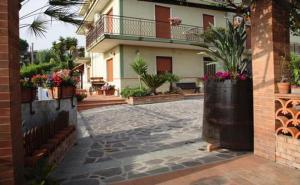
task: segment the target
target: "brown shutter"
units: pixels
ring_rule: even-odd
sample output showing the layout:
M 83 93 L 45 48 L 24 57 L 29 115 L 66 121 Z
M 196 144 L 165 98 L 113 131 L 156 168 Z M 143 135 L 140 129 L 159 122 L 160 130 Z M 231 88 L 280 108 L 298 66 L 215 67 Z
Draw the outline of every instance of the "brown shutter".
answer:
M 172 73 L 172 58 L 170 57 L 157 57 L 157 62 L 156 60 L 157 68 L 157 74 L 170 73 Z
M 107 29 L 108 27 L 108 33 L 113 33 L 113 9 L 110 9 L 108 13 L 107 14 L 107 27 L 108 25 Z
M 171 38 L 171 29 L 169 20 L 170 18 L 170 8 L 166 7 L 158 6 L 156 4 L 155 9 L 156 27 L 156 37 L 161 38 L 167 38 L 167 39 Z
M 210 15 L 203 14 L 203 29 L 206 30 L 211 27 L 210 26 L 210 25 L 214 25 L 214 16 Z
M 113 59 L 109 59 L 108 61 L 107 59 L 107 80 L 108 82 L 112 82 L 113 80 Z

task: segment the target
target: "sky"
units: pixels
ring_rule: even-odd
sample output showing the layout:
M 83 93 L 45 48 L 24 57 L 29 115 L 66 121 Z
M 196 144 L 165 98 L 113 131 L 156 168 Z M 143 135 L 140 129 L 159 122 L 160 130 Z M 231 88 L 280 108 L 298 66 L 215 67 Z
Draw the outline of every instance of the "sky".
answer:
M 28 44 L 34 43 L 34 50 L 41 50 L 51 48 L 52 44 L 52 42 L 57 41 L 60 36 L 67 37 L 75 37 L 77 38 L 79 42 L 79 46 L 85 46 L 85 38 L 84 36 L 80 36 L 75 33 L 77 29 L 76 27 L 69 24 L 58 22 L 53 22 L 48 25 L 47 30 L 48 30 L 44 37 L 39 37 L 37 38 L 29 32 L 27 28 L 24 28 L 20 29 L 20 36 L 21 38 L 27 40 Z M 37 9 L 41 7 L 45 6 L 48 1 L 49 0 L 29 0 L 29 2 L 23 6 L 20 12 L 20 17 Z M 31 23 L 33 19 L 37 17 L 38 16 L 34 16 L 32 17 L 20 20 L 20 24 L 22 24 Z M 46 18 L 48 17 L 44 17 L 44 19 Z

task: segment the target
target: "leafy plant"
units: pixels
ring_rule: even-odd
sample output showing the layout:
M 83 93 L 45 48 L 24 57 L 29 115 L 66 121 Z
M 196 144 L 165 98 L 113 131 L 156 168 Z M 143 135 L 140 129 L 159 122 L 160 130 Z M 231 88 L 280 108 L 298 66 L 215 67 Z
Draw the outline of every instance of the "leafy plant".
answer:
M 167 80 L 165 76 L 165 75 L 150 74 L 144 73 L 146 74 L 143 74 L 141 78 L 142 78 L 142 81 L 146 84 L 149 89 L 151 93 L 156 94 L 156 92 L 157 88 L 158 88 L 164 84 Z
M 288 82 L 288 78 L 286 76 L 285 72 L 287 65 L 287 61 L 286 57 L 282 56 L 280 58 L 280 75 L 281 79 L 280 82 Z
M 291 82 L 293 85 L 300 86 L 300 57 L 299 57 L 294 53 L 292 53 L 291 56 L 291 60 L 289 66 L 289 67 L 291 74 Z
M 244 74 L 249 63 L 249 59 L 242 57 L 245 49 L 245 44 L 247 36 L 244 24 L 242 24 L 238 27 L 234 27 L 230 21 L 227 21 L 227 28 L 224 32 L 222 29 L 215 28 L 211 28 L 209 31 L 214 39 L 210 38 L 205 38 L 205 34 L 201 36 L 210 43 L 206 44 L 197 45 L 204 49 L 201 53 L 214 57 L 216 61 L 220 61 L 223 66 L 225 71 L 229 72 L 232 79 L 237 79 L 240 74 Z M 209 44 L 213 44 L 212 48 Z
M 36 87 L 32 81 L 28 78 L 24 78 L 26 79 L 21 79 L 20 82 L 21 88 L 28 89 L 32 89 L 36 88 Z
M 166 81 L 170 83 L 169 90 L 171 92 L 173 92 L 173 84 L 180 81 L 179 75 L 178 77 L 177 75 L 170 73 L 166 73 L 165 75 Z
M 146 63 L 143 58 L 142 59 L 139 55 L 137 58 L 136 57 L 134 63 L 131 64 L 132 69 L 133 69 L 138 75 L 140 90 L 142 90 L 142 82 L 141 77 L 142 75 L 147 73 L 148 67 Z
M 71 86 L 75 87 L 76 85 L 79 81 L 78 77 L 73 75 L 73 74 L 70 70 L 66 69 L 64 69 L 57 72 L 53 72 L 53 74 L 49 76 L 48 80 L 47 78 L 46 86 L 50 88 L 55 87 L 67 87 Z
M 142 88 L 141 90 L 140 87 L 131 88 L 127 87 L 128 88 L 124 88 L 121 92 L 121 96 L 125 98 L 134 97 L 141 97 L 150 95 L 150 94 L 149 90 L 143 87 Z
M 35 167 L 26 169 L 25 180 L 26 178 L 26 185 L 59 185 L 59 183 L 55 180 L 50 177 L 51 172 L 53 172 L 54 168 L 54 166 L 48 164 L 46 160 L 40 160 Z
M 41 75 L 40 74 L 33 76 L 32 79 L 31 78 L 33 84 L 38 87 L 43 87 L 45 84 L 48 78 L 48 76 L 46 75 Z
M 107 83 L 101 87 L 101 90 L 114 90 L 115 89 L 115 85 L 111 85 Z
M 87 99 L 87 95 L 82 93 L 76 93 L 75 95 L 77 99 L 78 102 L 80 102 L 84 100 L 86 97 Z

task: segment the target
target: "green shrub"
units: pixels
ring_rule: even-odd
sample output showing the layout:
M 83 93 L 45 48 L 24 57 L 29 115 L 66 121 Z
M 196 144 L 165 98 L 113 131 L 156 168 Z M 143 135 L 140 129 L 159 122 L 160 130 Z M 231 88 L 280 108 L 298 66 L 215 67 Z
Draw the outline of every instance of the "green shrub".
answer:
M 125 98 L 134 97 L 141 97 L 150 95 L 150 92 L 145 88 L 140 89 L 140 87 L 131 88 L 127 87 L 128 88 L 124 88 L 121 92 L 121 96 Z
M 44 63 L 40 64 L 31 64 L 27 66 L 23 66 L 20 71 L 20 74 L 22 78 L 30 78 L 35 75 L 40 74 L 45 74 L 51 72 L 53 67 L 54 67 L 58 64 L 56 63 Z

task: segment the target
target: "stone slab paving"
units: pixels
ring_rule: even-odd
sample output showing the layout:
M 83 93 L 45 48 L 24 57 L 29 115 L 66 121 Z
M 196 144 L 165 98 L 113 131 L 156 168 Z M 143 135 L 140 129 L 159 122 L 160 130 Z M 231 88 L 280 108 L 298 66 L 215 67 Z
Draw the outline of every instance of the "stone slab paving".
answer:
M 62 185 L 84 184 L 85 185 L 103 185 L 126 180 L 165 173 L 188 168 L 200 165 L 229 159 L 244 154 L 243 152 L 234 152 L 226 150 L 221 150 L 210 153 L 205 151 L 207 143 L 201 139 L 202 120 L 203 110 L 203 99 L 194 99 L 174 102 L 146 105 L 132 106 L 126 105 L 98 108 L 80 112 L 78 117 L 79 131 L 79 137 L 78 144 L 68 153 L 63 161 L 52 175 L 61 181 Z

